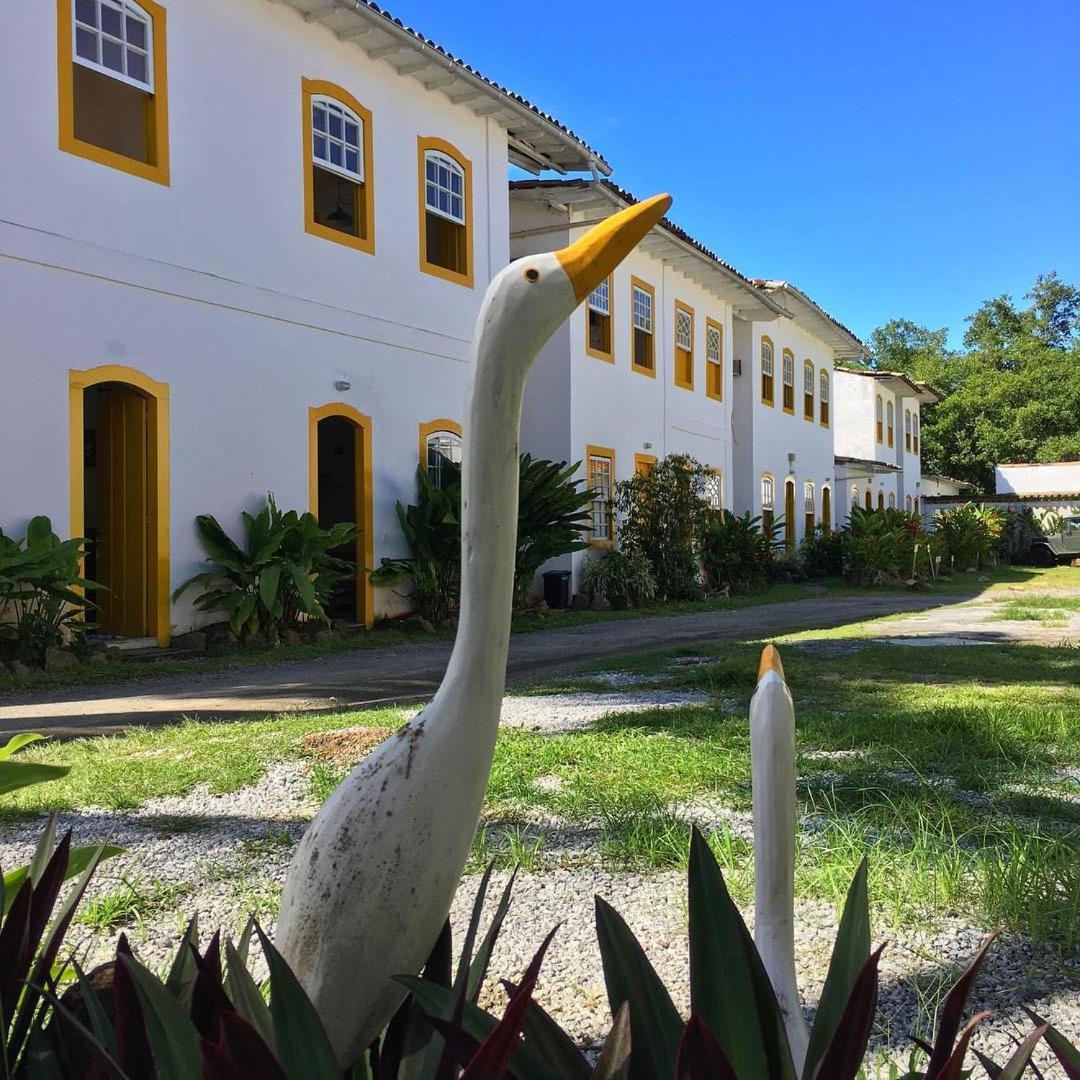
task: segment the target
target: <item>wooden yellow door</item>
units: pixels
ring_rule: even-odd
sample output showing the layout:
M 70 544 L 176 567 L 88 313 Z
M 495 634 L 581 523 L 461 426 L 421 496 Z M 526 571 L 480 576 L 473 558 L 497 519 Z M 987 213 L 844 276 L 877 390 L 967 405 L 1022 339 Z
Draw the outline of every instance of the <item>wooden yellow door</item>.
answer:
M 148 581 L 149 552 L 148 443 L 148 415 L 146 398 L 126 386 L 112 383 L 100 397 L 98 409 L 98 491 L 100 514 L 100 531 L 97 554 L 98 580 L 107 588 L 97 592 L 98 611 L 97 620 L 105 633 L 139 638 L 150 632 Z
M 795 486 L 791 481 L 785 483 L 785 546 L 788 551 L 793 551 L 795 547 L 796 529 Z

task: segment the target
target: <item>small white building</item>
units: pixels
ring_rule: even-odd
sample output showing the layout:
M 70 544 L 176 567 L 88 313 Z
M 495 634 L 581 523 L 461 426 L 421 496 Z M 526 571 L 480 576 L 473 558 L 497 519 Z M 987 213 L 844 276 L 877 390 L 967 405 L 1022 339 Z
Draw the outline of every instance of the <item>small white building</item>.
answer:
M 591 547 L 610 548 L 614 542 L 613 485 L 672 453 L 687 453 L 713 470 L 709 496 L 714 508 L 732 508 L 735 461 L 732 414 L 738 380 L 733 380 L 732 345 L 735 324 L 774 319 L 787 313 L 781 304 L 672 223 L 663 221 L 552 337 L 541 353 L 527 385 L 523 410 L 522 449 L 544 458 L 582 462 L 582 476 L 600 495 L 592 507 Z M 588 227 L 634 202 L 634 197 L 609 183 L 580 180 L 526 180 L 510 184 L 511 258 L 517 258 L 570 244 Z M 573 569 L 576 588 L 586 554 L 554 561 L 547 569 Z
M 995 469 L 995 494 L 1002 495 L 1037 496 L 1048 499 L 1067 497 L 1075 500 L 1080 489 L 1080 462 L 1055 462 L 1051 463 L 1013 463 L 997 465 Z
M 199 568 L 204 556 L 195 532 L 195 515 L 213 514 L 236 536 L 242 510 L 257 507 L 271 489 L 282 508 L 313 509 L 324 523 L 349 519 L 363 525 L 355 587 L 341 597 L 340 614 L 368 623 L 394 599 L 375 595 L 362 569 L 406 553 L 393 505 L 415 497 L 414 473 L 430 441 L 453 452 L 460 428 L 469 341 L 486 284 L 509 260 L 508 168 L 610 171 L 574 133 L 364 0 L 343 6 L 316 0 L 189 0 L 164 6 L 150 0 L 60 0 L 5 6 L 6 55 L 0 67 L 0 142 L 6 149 L 0 180 L 0 334 L 0 527 L 17 536 L 32 515 L 47 514 L 59 532 L 96 540 L 88 574 L 108 585 L 100 620 L 110 634 L 168 642 L 171 633 L 194 625 L 191 593 L 172 606 L 169 593 Z
M 842 520 L 848 516 L 853 505 L 876 509 L 891 507 L 916 512 L 921 511 L 921 406 L 940 400 L 941 395 L 927 384 L 900 373 L 869 369 L 837 367 L 835 378 L 837 482 L 843 486 L 837 497 Z
M 733 321 L 734 364 L 733 421 L 734 510 L 773 520 L 783 516 L 788 546 L 792 547 L 819 523 L 832 527 L 838 522 L 835 492 L 834 442 L 838 418 L 835 411 L 834 362 L 863 357 L 867 350 L 858 338 L 795 286 L 783 281 L 754 281 L 783 310 L 782 317 L 767 321 L 736 316 Z

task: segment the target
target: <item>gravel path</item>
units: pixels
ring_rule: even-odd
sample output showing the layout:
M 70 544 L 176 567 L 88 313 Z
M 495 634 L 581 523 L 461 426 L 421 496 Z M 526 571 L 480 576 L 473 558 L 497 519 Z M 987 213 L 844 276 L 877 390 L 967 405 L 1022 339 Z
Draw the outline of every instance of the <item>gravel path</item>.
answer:
M 236 935 L 252 912 L 270 930 L 292 849 L 315 811 L 306 763 L 274 764 L 256 786 L 217 797 L 200 788 L 183 797 L 158 798 L 129 813 L 89 809 L 60 815 L 60 829 L 72 827 L 80 844 L 108 837 L 128 853 L 102 865 L 83 911 L 99 923 L 76 922 L 69 937 L 90 964 L 108 958 L 122 928 L 145 963 L 162 971 L 175 951 L 185 920 L 197 912 L 204 933 L 219 926 Z M 684 873 L 611 872 L 596 865 L 597 830 L 545 822 L 545 847 L 574 855 L 572 866 L 519 875 L 510 912 L 492 962 L 483 1003 L 498 1010 L 504 998 L 496 978 L 519 976 L 547 931 L 561 923 L 545 962 L 537 997 L 582 1045 L 596 1046 L 610 1021 L 593 927 L 593 897 L 599 893 L 628 920 L 682 1011 L 689 1009 Z M 906 1058 L 911 1030 L 926 1035 L 936 1003 L 975 952 L 984 935 L 979 929 L 956 919 L 893 930 L 879 921 L 875 936 L 891 938 L 882 962 L 882 990 L 873 1051 L 883 1057 Z M 1018 935 L 1005 935 L 995 944 L 971 1006 L 993 1009 L 993 1018 L 980 1028 L 974 1045 L 1001 1062 L 1028 1027 L 1022 1004 L 1052 1019 L 1071 1038 L 1080 1040 L 1080 962 L 1049 947 L 1036 947 Z M 506 698 L 502 722 L 551 734 L 586 728 L 604 714 L 675 706 L 705 698 L 690 691 L 640 688 L 621 692 L 566 693 Z M 800 979 L 808 1010 L 820 992 L 836 927 L 836 913 L 828 903 L 799 903 L 797 915 Z M 708 828 L 724 821 L 739 836 L 750 837 L 750 816 L 712 802 L 673 805 L 673 811 Z M 9 867 L 27 862 L 41 825 L 37 822 L 7 829 L 0 845 L 0 864 Z M 468 917 L 479 878 L 466 875 L 451 913 L 458 935 Z M 495 876 L 490 905 L 507 877 Z

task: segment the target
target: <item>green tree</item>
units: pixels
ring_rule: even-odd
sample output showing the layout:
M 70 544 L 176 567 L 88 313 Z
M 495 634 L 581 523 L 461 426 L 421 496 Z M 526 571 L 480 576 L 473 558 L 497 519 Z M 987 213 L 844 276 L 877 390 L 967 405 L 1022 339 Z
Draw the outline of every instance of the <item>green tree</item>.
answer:
M 870 334 L 874 367 L 903 371 L 945 392 L 942 402 L 924 408 L 922 415 L 922 453 L 924 468 L 967 480 L 988 491 L 992 489 L 995 463 L 1010 461 L 1080 460 L 1080 290 L 1050 273 L 1038 277 L 1026 298 L 1031 304 L 1019 308 L 1007 294 L 987 300 L 968 318 L 962 351 L 948 350 L 946 329 L 933 331 L 904 319 L 893 320 Z

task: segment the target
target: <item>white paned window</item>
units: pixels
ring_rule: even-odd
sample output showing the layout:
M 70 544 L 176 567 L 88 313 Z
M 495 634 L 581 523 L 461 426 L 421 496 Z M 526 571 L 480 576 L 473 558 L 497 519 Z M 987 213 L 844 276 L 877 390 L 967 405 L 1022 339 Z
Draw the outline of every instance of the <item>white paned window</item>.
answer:
M 610 315 L 610 291 L 609 278 L 605 278 L 590 294 L 588 300 L 588 304 L 589 308 L 602 314 L 606 315 Z
M 430 434 L 427 439 L 427 469 L 436 487 L 442 490 L 450 481 L 450 470 L 443 469 L 447 461 L 460 466 L 462 458 L 462 439 L 456 433 L 448 431 L 438 431 Z
M 774 359 L 772 346 L 768 341 L 763 341 L 761 348 L 761 360 L 762 374 L 771 377 L 773 374 L 773 365 Z
M 813 482 L 804 482 L 804 502 L 805 512 L 809 514 L 813 512 L 815 500 L 815 486 Z
M 589 459 L 589 486 L 593 493 L 591 505 L 591 535 L 594 540 L 613 540 L 612 493 L 612 459 L 602 455 L 591 455 Z
M 653 329 L 652 324 L 652 297 L 650 293 L 635 286 L 632 294 L 633 322 L 635 328 L 651 335 Z
M 820 375 L 819 390 L 819 399 L 822 403 L 827 404 L 829 400 L 829 379 L 826 371 L 822 371 Z
M 710 508 L 714 510 L 720 510 L 723 506 L 723 476 L 718 472 L 713 472 L 705 477 L 704 490 L 705 498 Z
M 721 364 L 721 332 L 718 326 L 709 325 L 707 328 L 706 341 L 706 355 L 708 363 Z
M 130 0 L 75 0 L 73 10 L 74 61 L 136 87 L 153 94 L 152 47 L 152 21 L 144 11 Z
M 804 394 L 812 397 L 814 393 L 814 370 L 812 364 L 804 364 Z
M 693 322 L 690 313 L 680 308 L 676 308 L 676 344 L 678 348 L 688 351 L 692 351 L 692 334 Z
M 896 498 L 895 494 L 890 492 L 888 496 L 888 504 L 889 508 L 896 508 Z
M 762 478 L 761 483 L 761 502 L 762 510 L 772 511 L 774 507 L 775 492 L 773 479 L 767 476 Z
M 794 356 L 790 353 L 786 351 L 783 355 L 783 382 L 785 386 L 794 386 L 793 365 Z
M 428 150 L 425 154 L 425 196 L 426 206 L 429 211 L 458 224 L 465 225 L 465 182 L 464 169 L 453 159 L 440 151 Z
M 852 508 L 859 506 L 859 487 L 853 485 L 851 488 L 851 504 Z
M 314 161 L 319 165 L 359 183 L 364 183 L 363 136 L 363 120 L 349 109 L 332 99 L 320 95 L 312 97 L 312 149 Z

